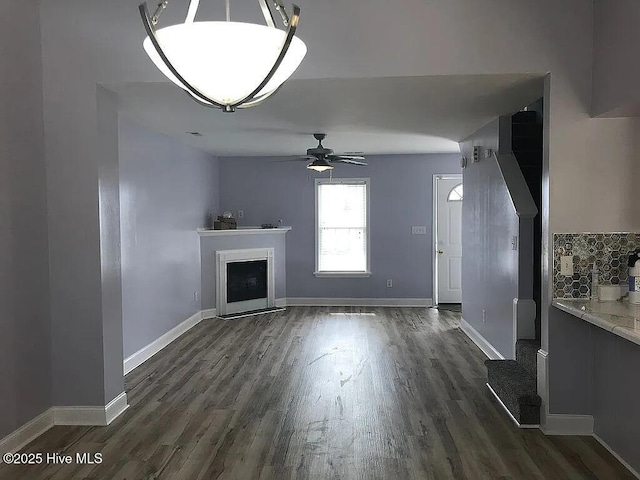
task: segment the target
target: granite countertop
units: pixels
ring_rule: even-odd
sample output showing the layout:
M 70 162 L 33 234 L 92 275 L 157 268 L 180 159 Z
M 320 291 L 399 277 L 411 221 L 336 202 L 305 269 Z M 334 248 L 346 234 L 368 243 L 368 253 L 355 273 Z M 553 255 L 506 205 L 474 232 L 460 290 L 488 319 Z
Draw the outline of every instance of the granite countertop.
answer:
M 552 305 L 566 312 L 634 343 L 640 345 L 640 305 L 630 304 L 627 299 L 620 301 L 610 301 L 602 302 L 594 300 L 560 299 L 553 299 Z

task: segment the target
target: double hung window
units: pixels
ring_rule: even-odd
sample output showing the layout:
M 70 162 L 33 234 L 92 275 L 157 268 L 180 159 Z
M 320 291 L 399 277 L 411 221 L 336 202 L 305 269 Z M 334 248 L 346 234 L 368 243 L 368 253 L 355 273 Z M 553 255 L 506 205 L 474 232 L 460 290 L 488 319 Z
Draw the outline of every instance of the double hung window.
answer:
M 369 265 L 369 179 L 316 179 L 316 276 L 370 276 Z

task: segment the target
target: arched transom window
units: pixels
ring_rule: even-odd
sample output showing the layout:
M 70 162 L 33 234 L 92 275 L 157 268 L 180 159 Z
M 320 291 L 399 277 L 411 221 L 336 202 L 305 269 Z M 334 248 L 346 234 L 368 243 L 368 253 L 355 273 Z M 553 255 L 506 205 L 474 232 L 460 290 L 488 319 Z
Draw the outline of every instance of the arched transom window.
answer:
M 453 202 L 458 201 L 462 201 L 463 199 L 463 187 L 462 183 L 461 183 L 452 188 L 448 195 L 447 201 Z

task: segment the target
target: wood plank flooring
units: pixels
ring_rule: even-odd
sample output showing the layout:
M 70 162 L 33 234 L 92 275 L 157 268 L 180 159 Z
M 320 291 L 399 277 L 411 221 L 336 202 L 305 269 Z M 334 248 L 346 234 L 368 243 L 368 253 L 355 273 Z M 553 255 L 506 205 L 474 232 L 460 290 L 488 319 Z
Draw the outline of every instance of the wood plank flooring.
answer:
M 487 392 L 484 356 L 459 329 L 459 313 L 419 308 L 295 308 L 282 312 L 234 320 L 205 320 L 125 378 L 130 408 L 109 427 L 55 427 L 25 448 L 25 452 L 102 453 L 103 463 L 95 465 L 0 466 L 0 479 L 14 480 L 125 479 L 229 479 L 233 480 L 336 479 L 634 479 L 606 450 L 590 437 L 546 437 L 538 430 L 517 430 Z

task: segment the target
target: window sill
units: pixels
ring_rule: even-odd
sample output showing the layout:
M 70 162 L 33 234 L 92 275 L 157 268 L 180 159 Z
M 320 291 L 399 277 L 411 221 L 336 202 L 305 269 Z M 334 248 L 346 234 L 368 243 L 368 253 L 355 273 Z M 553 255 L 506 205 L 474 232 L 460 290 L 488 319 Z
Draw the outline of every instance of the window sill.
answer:
M 319 272 L 314 272 L 314 276 L 318 277 L 341 278 L 364 278 L 369 277 L 373 274 L 369 271 L 363 272 L 335 272 L 323 271 Z

